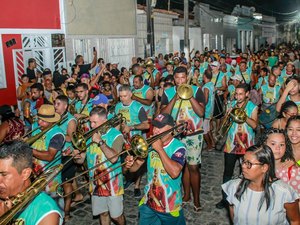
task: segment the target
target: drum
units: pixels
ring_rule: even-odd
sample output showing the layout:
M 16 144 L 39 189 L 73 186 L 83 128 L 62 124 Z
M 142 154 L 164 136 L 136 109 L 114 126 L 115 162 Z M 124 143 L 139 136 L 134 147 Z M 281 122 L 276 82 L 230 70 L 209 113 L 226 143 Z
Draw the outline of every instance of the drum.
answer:
M 264 129 L 268 129 L 272 127 L 272 124 L 277 117 L 278 116 L 278 112 L 276 110 L 276 104 L 275 104 L 270 105 L 270 106 L 263 110 L 259 116 L 259 123 L 263 125 L 266 128 Z

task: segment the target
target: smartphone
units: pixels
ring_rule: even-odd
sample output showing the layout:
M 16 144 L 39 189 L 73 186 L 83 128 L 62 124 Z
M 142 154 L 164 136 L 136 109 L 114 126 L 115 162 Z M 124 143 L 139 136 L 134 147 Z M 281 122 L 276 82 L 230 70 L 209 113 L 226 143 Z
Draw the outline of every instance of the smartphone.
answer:
M 93 47 L 93 51 L 96 51 L 96 49 L 97 48 Z

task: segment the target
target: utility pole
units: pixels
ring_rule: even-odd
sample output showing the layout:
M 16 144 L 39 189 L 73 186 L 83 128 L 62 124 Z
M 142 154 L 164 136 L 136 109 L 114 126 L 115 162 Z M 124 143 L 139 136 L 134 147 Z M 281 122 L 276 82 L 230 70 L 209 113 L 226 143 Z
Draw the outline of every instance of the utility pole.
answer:
M 184 51 L 186 55 L 186 57 L 190 62 L 189 55 L 190 51 L 189 42 L 189 0 L 184 0 Z
M 154 21 L 152 11 L 152 0 L 148 0 L 146 1 L 147 7 L 147 48 L 148 52 L 147 56 L 153 56 L 154 54 Z
M 170 11 L 170 1 L 172 0 L 168 0 L 168 11 Z

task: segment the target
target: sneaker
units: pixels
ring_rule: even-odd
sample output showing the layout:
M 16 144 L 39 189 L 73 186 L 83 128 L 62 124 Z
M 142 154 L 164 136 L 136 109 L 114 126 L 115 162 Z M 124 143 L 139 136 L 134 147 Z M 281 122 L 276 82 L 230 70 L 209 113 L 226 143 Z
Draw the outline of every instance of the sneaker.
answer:
M 227 206 L 227 202 L 223 199 L 221 201 L 216 204 L 216 208 L 221 209 L 225 208 Z
M 134 191 L 134 197 L 137 198 L 141 197 L 141 190 L 139 188 L 135 188 Z
M 126 190 L 135 182 L 131 181 L 126 181 L 124 185 L 124 190 Z

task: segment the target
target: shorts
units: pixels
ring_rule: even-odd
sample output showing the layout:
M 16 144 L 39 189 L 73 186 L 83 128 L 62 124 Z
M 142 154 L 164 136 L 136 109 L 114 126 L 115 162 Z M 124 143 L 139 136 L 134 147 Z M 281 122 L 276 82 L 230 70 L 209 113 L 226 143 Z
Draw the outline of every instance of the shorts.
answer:
M 77 168 L 77 167 L 73 160 L 71 160 L 65 165 L 64 166 L 62 172 L 62 182 L 68 181 L 68 180 L 72 179 L 75 175 Z M 70 156 L 62 156 L 62 163 L 68 162 L 67 161 L 71 158 L 73 158 Z M 73 181 L 74 180 L 70 181 L 73 182 Z
M 123 195 L 117 196 L 109 196 L 105 197 L 99 196 L 94 196 L 93 194 L 92 199 L 92 210 L 93 216 L 96 216 L 105 212 L 109 212 L 111 218 L 117 218 L 123 214 Z
M 211 119 L 204 119 L 203 124 L 203 132 L 204 130 L 203 134 L 207 134 L 210 130 L 210 123 Z
M 186 224 L 184 214 L 182 209 L 179 211 L 179 215 L 175 217 L 169 213 L 164 213 L 158 212 L 154 210 L 148 206 L 144 204 L 139 207 L 139 225 L 171 225 L 169 224 L 176 225 L 184 225 Z
M 184 137 L 181 141 L 185 144 L 186 148 L 186 160 L 189 165 L 197 165 L 201 164 L 201 157 L 203 141 L 203 134 L 196 134 L 198 135 L 188 136 Z

